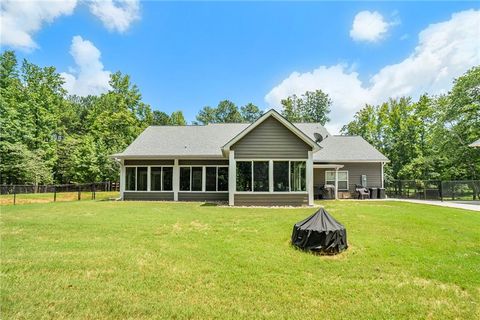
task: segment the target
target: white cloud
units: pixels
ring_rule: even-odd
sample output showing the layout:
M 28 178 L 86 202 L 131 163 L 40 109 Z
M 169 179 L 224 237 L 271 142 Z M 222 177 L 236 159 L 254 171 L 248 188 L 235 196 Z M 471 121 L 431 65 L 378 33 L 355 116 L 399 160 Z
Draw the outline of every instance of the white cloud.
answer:
M 280 100 L 292 94 L 301 94 L 308 90 L 320 89 L 329 94 L 333 102 L 331 115 L 332 121 L 329 127 L 333 133 L 337 133 L 343 124 L 347 123 L 353 116 L 365 103 L 378 104 L 391 97 L 398 97 L 406 95 L 417 98 L 424 93 L 436 94 L 447 92 L 452 85 L 452 80 L 461 75 L 472 66 L 480 64 L 480 10 L 469 10 L 453 14 L 450 20 L 430 25 L 419 34 L 419 41 L 413 52 L 405 59 L 398 63 L 386 66 L 371 77 L 367 83 L 362 83 L 357 72 L 349 70 L 348 65 L 321 66 L 310 72 L 301 73 L 294 72 L 275 87 L 265 96 L 266 102 L 273 107 L 280 106 Z
M 386 34 L 390 26 L 394 24 L 387 22 L 384 18 L 379 12 L 375 11 L 372 12 L 368 11 L 361 11 L 355 16 L 352 27 L 350 33 L 351 38 L 357 41 L 362 41 L 375 42 L 381 40 Z
M 97 95 L 105 92 L 110 89 L 109 81 L 111 72 L 104 70 L 104 66 L 100 60 L 101 56 L 101 52 L 94 46 L 92 42 L 83 39 L 79 36 L 73 36 L 70 52 L 75 62 L 76 67 L 69 69 L 70 73 L 60 73 L 65 80 L 64 87 L 70 94 L 75 94 L 80 96 L 93 95 Z
M 51 1 L 22 1 L 4 0 L 0 2 L 0 18 L 1 22 L 0 37 L 0 44 L 22 49 L 27 50 L 38 47 L 32 37 L 45 23 L 50 23 L 60 16 L 72 14 L 77 4 L 77 0 Z
M 110 0 L 92 0 L 89 5 L 91 13 L 98 17 L 103 23 L 105 27 L 111 31 L 125 32 L 129 28 L 130 24 L 140 18 L 140 9 L 138 0 L 121 0 L 116 1 Z

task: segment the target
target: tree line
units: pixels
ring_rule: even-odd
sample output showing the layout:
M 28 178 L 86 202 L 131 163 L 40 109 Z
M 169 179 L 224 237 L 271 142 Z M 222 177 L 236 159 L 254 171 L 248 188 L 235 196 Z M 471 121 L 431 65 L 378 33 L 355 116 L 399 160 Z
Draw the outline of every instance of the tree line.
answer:
M 0 56 L 0 184 L 13 184 L 77 183 L 118 180 L 118 165 L 108 156 L 122 151 L 149 125 L 187 125 L 181 110 L 168 114 L 158 110 L 143 102 L 139 88 L 132 83 L 129 76 L 118 72 L 111 74 L 109 91 L 100 95 L 82 97 L 69 95 L 63 88 L 63 79 L 54 67 L 40 67 L 26 60 L 19 63 L 13 51 L 5 51 Z M 390 178 L 474 178 L 478 176 L 479 166 L 478 151 L 464 147 L 480 136 L 479 127 L 479 68 L 474 68 L 456 81 L 451 93 L 437 97 L 422 96 L 417 103 L 408 98 L 391 100 L 379 106 L 368 105 L 356 114 L 354 120 L 342 128 L 342 133 L 361 135 L 393 161 L 386 168 Z M 323 125 L 329 121 L 331 100 L 321 89 L 298 96 L 293 95 L 282 100 L 280 108 L 283 115 L 292 122 L 318 122 Z M 193 125 L 203 125 L 212 123 L 252 122 L 264 112 L 252 103 L 239 107 L 230 100 L 222 100 L 214 107 L 205 105 L 198 113 Z

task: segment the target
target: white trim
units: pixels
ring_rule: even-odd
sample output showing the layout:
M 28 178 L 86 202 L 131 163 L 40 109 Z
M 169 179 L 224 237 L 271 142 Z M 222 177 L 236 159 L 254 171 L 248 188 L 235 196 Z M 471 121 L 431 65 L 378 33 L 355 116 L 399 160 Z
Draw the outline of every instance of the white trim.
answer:
M 391 161 L 389 160 L 383 160 L 385 159 L 379 160 L 343 160 L 325 159 L 327 160 L 319 159 L 313 159 L 315 165 L 316 164 L 327 164 L 331 162 L 344 163 L 359 163 L 357 162 L 366 163 L 378 163 L 383 162 L 388 163 Z
M 125 170 L 124 161 L 122 158 L 119 162 L 120 164 L 120 199 L 123 200 L 124 200 L 125 187 L 126 179 L 126 174 Z
M 173 185 L 172 186 L 172 190 L 162 190 L 164 189 L 163 184 L 163 169 L 166 168 L 174 168 L 174 166 L 170 165 L 123 165 L 125 172 L 127 167 L 128 168 L 135 168 L 135 190 L 123 190 L 126 192 L 161 192 L 165 191 L 166 192 L 173 192 Z M 151 169 L 152 167 L 157 168 L 161 168 L 161 190 L 151 190 Z M 147 190 L 137 190 L 138 174 L 138 169 L 139 167 L 143 168 L 147 167 Z M 125 173 L 125 180 L 126 178 L 126 172 Z M 173 178 L 173 172 L 172 174 L 172 180 Z M 173 184 L 173 180 L 172 183 Z
M 338 168 L 336 168 L 335 171 L 335 198 L 337 201 L 338 197 Z M 347 184 L 348 186 L 348 183 Z
M 270 160 L 269 163 L 269 192 L 273 192 L 274 188 L 273 177 L 273 160 Z
M 178 165 L 179 161 L 178 159 L 174 159 L 173 174 L 172 173 L 173 182 L 172 180 L 174 196 L 174 201 L 178 201 L 178 194 L 179 190 L 180 176 L 179 167 Z
M 229 159 L 220 154 L 218 155 L 176 155 L 172 154 L 170 155 L 110 155 L 109 157 L 114 159 L 135 160 L 172 160 L 176 159 L 181 160 L 227 160 Z
M 147 169 L 147 192 L 150 192 L 151 190 L 151 166 L 148 166 Z
M 312 151 L 308 151 L 308 160 L 306 163 L 306 189 L 308 193 L 308 205 L 312 206 L 313 204 L 314 206 L 314 197 L 313 176 L 313 153 Z
M 347 185 L 347 189 L 339 189 L 339 191 L 349 191 L 349 171 L 347 170 L 340 170 L 336 169 L 335 171 L 333 170 L 325 170 L 325 184 L 327 184 L 327 173 L 330 172 L 335 172 L 335 178 L 333 179 L 337 180 L 336 182 L 338 183 L 338 173 L 346 173 L 347 179 L 346 178 Z M 346 180 L 341 180 L 344 181 Z M 336 187 L 337 189 L 337 186 Z
M 288 194 L 303 194 L 305 195 L 309 193 L 306 191 L 275 191 L 271 192 L 267 191 L 259 191 L 255 192 L 249 191 L 237 191 L 233 194 L 250 194 L 248 195 L 257 194 L 283 194 L 287 195 Z
M 230 207 L 234 205 L 234 194 L 236 191 L 236 162 L 234 154 L 234 151 L 230 151 L 229 156 L 229 166 L 228 177 L 229 175 L 228 183 L 229 203 Z
M 381 165 L 381 188 L 384 188 L 384 164 L 386 163 L 382 162 Z
M 313 168 L 322 169 L 328 169 L 343 168 L 344 166 L 345 165 L 329 164 L 313 164 Z
M 312 151 L 316 152 L 316 151 L 320 150 L 320 146 L 316 143 L 302 131 L 300 130 L 282 116 L 276 111 L 273 109 L 271 109 L 265 113 L 258 119 L 242 131 L 228 142 L 222 147 L 222 152 L 225 154 L 230 150 L 231 146 L 240 140 L 255 128 L 266 120 L 270 117 L 273 117 L 277 120 L 298 137 L 310 146 L 312 147 Z

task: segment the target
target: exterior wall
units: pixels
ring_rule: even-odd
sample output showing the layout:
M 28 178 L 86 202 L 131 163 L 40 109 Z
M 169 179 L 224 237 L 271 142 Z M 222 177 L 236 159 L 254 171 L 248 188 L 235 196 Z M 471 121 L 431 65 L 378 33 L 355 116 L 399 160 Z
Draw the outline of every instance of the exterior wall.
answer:
M 235 151 L 235 159 L 308 159 L 308 153 L 312 148 L 272 116 L 260 124 L 230 148 Z
M 178 195 L 178 200 L 181 201 L 197 201 L 201 202 L 206 201 L 228 201 L 228 192 L 179 192 Z
M 151 201 L 174 201 L 173 192 L 161 192 L 149 191 L 151 192 L 143 191 L 125 191 L 124 194 L 124 200 L 130 200 Z
M 228 166 L 229 162 L 228 160 L 179 160 L 179 165 L 223 165 Z
M 367 178 L 367 187 L 381 187 L 382 183 L 382 166 L 380 162 L 376 163 L 364 163 L 360 162 L 354 163 L 341 163 L 339 162 L 335 164 L 342 164 L 345 166 L 338 171 L 348 171 L 349 187 L 349 192 L 355 192 L 355 185 L 361 185 L 361 176 L 366 174 Z M 325 171 L 333 171 L 336 169 L 332 169 L 314 168 L 314 186 L 315 194 L 318 194 L 318 187 L 325 185 Z
M 124 160 L 124 165 L 136 165 L 140 166 L 144 165 L 145 166 L 164 165 L 172 165 L 174 164 L 174 160 L 157 160 L 154 159 L 150 160 Z
M 308 205 L 308 193 L 289 193 L 273 194 L 271 193 L 267 194 L 257 193 L 251 192 L 253 193 L 244 193 L 240 194 L 238 193 L 234 195 L 234 205 L 237 206 L 297 206 Z

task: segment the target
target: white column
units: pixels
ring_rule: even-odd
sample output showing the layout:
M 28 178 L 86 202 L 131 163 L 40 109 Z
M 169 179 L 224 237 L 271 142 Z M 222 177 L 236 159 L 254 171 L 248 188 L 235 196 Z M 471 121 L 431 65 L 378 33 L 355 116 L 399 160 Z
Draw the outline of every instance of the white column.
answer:
M 306 163 L 306 184 L 308 195 L 308 205 L 312 206 L 314 204 L 313 173 L 313 153 L 312 151 L 308 151 L 308 159 Z
M 204 165 L 202 168 L 202 192 L 205 192 L 206 190 L 206 168 Z
M 122 158 L 120 161 L 120 197 L 122 201 L 124 199 L 124 195 L 126 182 L 126 177 L 125 170 L 124 161 Z
M 180 182 L 179 180 L 180 178 L 179 163 L 178 159 L 175 159 L 174 162 L 172 177 L 173 181 L 173 187 L 174 197 L 174 201 L 178 201 L 178 195 Z
M 234 194 L 236 190 L 236 163 L 233 150 L 229 150 L 229 176 L 228 180 L 229 188 L 228 187 L 229 193 L 229 205 L 232 206 L 234 205 Z
M 269 192 L 274 192 L 274 188 L 273 173 L 273 160 L 269 160 Z
M 386 163 L 382 162 L 381 163 L 381 188 L 384 188 L 384 164 Z
M 337 168 L 339 167 L 335 168 L 335 199 L 338 199 L 338 172 L 339 168 Z
M 151 191 L 151 168 L 149 165 L 147 168 L 147 192 Z

